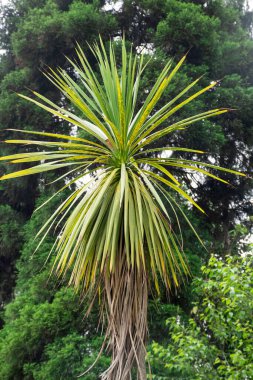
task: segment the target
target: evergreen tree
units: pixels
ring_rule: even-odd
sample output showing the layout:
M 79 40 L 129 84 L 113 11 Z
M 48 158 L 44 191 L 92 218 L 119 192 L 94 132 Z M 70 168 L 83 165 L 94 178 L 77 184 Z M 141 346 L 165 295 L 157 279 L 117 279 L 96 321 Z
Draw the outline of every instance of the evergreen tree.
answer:
M 73 56 L 76 40 L 87 48 L 87 42 L 92 42 L 100 33 L 106 40 L 115 33 L 117 23 L 114 16 L 102 10 L 103 2 L 81 1 L 43 1 L 23 0 L 17 1 L 13 0 L 7 5 L 1 7 L 2 22 L 0 26 L 0 45 L 4 52 L 0 60 L 0 125 L 1 141 L 7 138 L 16 138 L 16 134 L 7 130 L 15 128 L 23 130 L 30 130 L 32 125 L 36 125 L 39 130 L 52 132 L 56 130 L 69 131 L 68 124 L 51 117 L 36 109 L 17 97 L 16 92 L 29 93 L 28 88 L 32 88 L 59 101 L 59 94 L 43 77 L 40 70 L 50 64 L 54 67 L 60 63 L 68 68 L 67 62 L 64 55 Z M 9 205 L 25 219 L 29 219 L 34 209 L 36 200 L 45 185 L 38 175 L 30 179 L 20 179 L 15 183 L 0 188 L 0 204 Z M 13 269 L 17 254 L 13 255 L 6 262 L 2 269 L 15 279 Z M 1 154 L 7 154 L 14 152 L 11 148 L 1 144 Z M 8 172 L 10 168 L 0 163 L 0 173 Z M 4 301 L 10 298 L 11 292 L 11 287 L 9 287 L 10 294 L 2 295 Z M 20 163 L 16 168 L 23 168 L 28 166 Z M 31 148 L 27 147 L 27 152 Z M 19 149 L 15 149 L 16 154 Z
M 216 121 L 199 123 L 188 131 L 173 138 L 172 144 L 199 148 L 208 152 L 205 156 L 210 162 L 252 173 L 253 149 L 252 122 L 253 82 L 252 47 L 252 14 L 244 1 L 203 0 L 187 1 L 163 0 L 155 1 L 149 0 L 123 1 L 121 9 L 104 11 L 104 1 L 40 0 L 11 0 L 8 5 L 1 7 L 0 48 L 5 51 L 0 58 L 0 140 L 17 137 L 9 128 L 28 130 L 33 126 L 42 131 L 69 131 L 69 125 L 55 120 L 16 96 L 15 92 L 29 93 L 28 88 L 35 89 L 56 102 L 60 100 L 57 91 L 45 81 L 39 70 L 49 65 L 55 67 L 59 64 L 69 71 L 65 55 L 73 57 L 76 40 L 88 52 L 86 41 L 92 42 L 100 33 L 105 41 L 114 36 L 121 36 L 124 29 L 126 37 L 138 51 L 145 49 L 156 57 L 141 84 L 143 90 L 149 90 L 165 61 L 174 54 L 178 60 L 189 49 L 186 67 L 166 93 L 171 96 L 192 79 L 204 74 L 199 87 L 220 79 L 222 84 L 196 105 L 199 110 L 223 105 L 237 109 Z M 100 342 L 96 342 L 95 322 L 88 330 L 93 332 L 92 339 L 83 340 L 83 331 L 87 331 L 75 311 L 64 318 L 66 305 L 76 308 L 71 302 L 72 293 L 65 289 L 58 297 L 58 285 L 52 293 L 46 286 L 49 268 L 45 272 L 40 281 L 36 274 L 51 248 L 51 240 L 30 259 L 35 247 L 30 238 L 36 229 L 29 220 L 39 197 L 45 192 L 47 182 L 53 179 L 49 176 L 47 181 L 35 176 L 11 181 L 0 187 L 0 308 L 13 298 L 2 317 L 4 321 L 0 344 L 1 378 L 8 380 L 17 379 L 61 379 L 56 367 L 61 359 L 64 376 L 69 379 L 74 378 L 93 362 Z M 252 213 L 251 182 L 227 177 L 232 184 L 230 188 L 222 184 L 214 189 L 214 182 L 187 174 L 184 178 L 185 187 L 189 189 L 208 212 L 208 216 L 201 217 L 197 212 L 191 220 L 207 246 L 223 254 L 230 252 L 236 256 L 235 243 L 242 235 L 235 233 L 235 225 L 240 219 L 244 223 Z M 166 292 L 161 295 L 163 303 L 158 307 L 150 307 L 151 332 L 154 339 L 162 339 L 160 317 L 175 315 L 175 310 L 166 304 Z M 195 274 L 199 273 L 201 262 L 206 261 L 209 254 L 203 251 L 188 230 L 185 239 L 185 251 Z M 188 287 L 170 298 L 173 303 L 181 305 L 185 311 L 189 312 L 192 293 Z M 58 337 L 54 316 L 49 323 L 48 316 L 55 313 L 54 308 L 67 322 Z M 87 346 L 91 344 L 94 355 L 86 362 L 76 354 L 71 360 L 69 352 L 86 352 Z M 34 335 L 34 341 L 43 339 L 47 329 L 50 325 L 48 339 L 40 346 L 33 345 L 28 337 Z M 19 151 L 1 144 L 1 155 Z M 44 328 L 39 325 L 36 313 L 43 315 L 45 310 Z M 9 165 L 0 164 L 0 175 L 10 171 Z M 49 309 L 54 297 L 58 299 L 58 307 Z M 100 370 L 96 368 L 90 379 L 96 379 Z M 108 362 L 103 357 L 100 368 L 105 368 Z M 63 303 L 62 298 L 65 291 L 69 294 Z M 74 328 L 75 321 L 80 322 L 79 328 Z M 18 283 L 14 290 L 16 272 Z M 34 351 L 34 356 L 29 350 L 30 344 Z M 20 164 L 16 169 L 28 167 Z M 196 111 L 190 108 L 186 113 Z M 30 323 L 34 316 L 36 323 Z M 16 260 L 20 257 L 16 270 Z M 26 221 L 26 228 L 21 228 Z M 247 224 L 251 227 L 249 218 Z

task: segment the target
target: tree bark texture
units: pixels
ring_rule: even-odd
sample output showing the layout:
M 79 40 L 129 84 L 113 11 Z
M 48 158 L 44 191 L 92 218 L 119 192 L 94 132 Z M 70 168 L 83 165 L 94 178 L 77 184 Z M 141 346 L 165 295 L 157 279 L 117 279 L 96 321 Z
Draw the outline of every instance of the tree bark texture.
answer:
M 144 268 L 131 267 L 127 263 L 126 257 L 123 256 L 117 263 L 114 273 L 104 273 L 105 295 L 105 301 L 107 313 L 108 324 L 107 335 L 109 339 L 108 347 L 112 354 L 112 359 L 110 367 L 102 374 L 102 380 L 135 380 L 133 379 L 143 380 L 147 379 L 145 360 L 146 352 L 145 346 L 147 334 L 147 303 L 148 299 L 147 278 L 146 273 Z

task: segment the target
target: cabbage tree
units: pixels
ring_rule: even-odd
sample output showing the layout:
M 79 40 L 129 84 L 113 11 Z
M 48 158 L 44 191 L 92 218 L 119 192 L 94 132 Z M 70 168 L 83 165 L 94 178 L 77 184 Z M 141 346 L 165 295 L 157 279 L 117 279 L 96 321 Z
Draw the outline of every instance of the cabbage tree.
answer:
M 97 61 L 98 73 L 94 71 L 81 48 L 77 47 L 78 62 L 68 60 L 79 82 L 62 69 L 49 69 L 45 74 L 69 102 L 71 106 L 63 108 L 35 91 L 33 97 L 20 96 L 85 132 L 84 138 L 75 133 L 69 135 L 31 131 L 17 131 L 33 137 L 20 140 L 6 140 L 7 144 L 34 145 L 36 150 L 12 155 L 0 158 L 13 163 L 28 163 L 33 165 L 26 169 L 3 175 L 1 180 L 66 168 L 56 179 L 63 181 L 63 185 L 55 195 L 74 184 L 72 192 L 56 210 L 38 233 L 42 240 L 53 226 L 61 227 L 53 248 L 55 256 L 54 269 L 59 276 L 65 276 L 68 272 L 69 284 L 93 298 L 99 294 L 102 315 L 107 320 L 106 340 L 112 356 L 111 365 L 102 375 L 102 380 L 131 380 L 134 372 L 140 380 L 146 379 L 145 354 L 145 345 L 147 334 L 147 307 L 149 287 L 153 283 L 158 292 L 161 282 L 169 290 L 177 288 L 184 277 L 189 275 L 189 269 L 171 220 L 181 214 L 193 228 L 174 196 L 176 194 L 203 212 L 201 208 L 185 190 L 179 178 L 173 174 L 175 167 L 195 172 L 226 182 L 212 173 L 209 168 L 232 173 L 236 172 L 198 161 L 174 157 L 173 152 L 200 154 L 204 152 L 170 145 L 170 134 L 179 132 L 196 122 L 225 113 L 228 109 L 211 109 L 175 122 L 173 116 L 189 103 L 215 86 L 215 82 L 200 90 L 193 92 L 199 78 L 191 83 L 159 109 L 158 102 L 183 63 L 185 56 L 175 67 L 170 60 L 164 67 L 142 105 L 137 109 L 141 76 L 146 67 L 143 56 L 136 56 L 131 51 L 127 54 L 124 40 L 122 44 L 122 61 L 119 69 L 112 43 L 108 53 L 101 41 L 90 48 Z M 165 146 L 159 146 L 159 140 L 166 135 L 167 139 Z M 165 151 L 169 152 L 164 159 L 160 154 Z

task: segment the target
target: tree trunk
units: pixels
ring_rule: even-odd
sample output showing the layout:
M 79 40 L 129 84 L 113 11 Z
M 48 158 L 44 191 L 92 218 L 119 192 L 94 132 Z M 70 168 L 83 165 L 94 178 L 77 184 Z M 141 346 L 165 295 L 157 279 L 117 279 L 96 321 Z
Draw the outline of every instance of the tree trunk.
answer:
M 147 349 L 143 348 L 141 353 L 140 354 L 140 367 L 138 371 L 138 380 L 147 380 L 147 374 L 145 360 L 146 354 L 146 350 Z
M 110 367 L 102 374 L 102 380 L 133 380 L 133 373 L 138 374 L 138 380 L 147 380 L 145 360 L 146 352 L 145 346 L 147 334 L 147 303 L 148 299 L 147 280 L 146 273 L 144 268 L 128 267 L 125 255 L 118 260 L 114 273 L 104 273 L 105 293 L 105 300 L 108 322 L 107 335 L 109 339 L 108 347 L 112 354 L 112 359 Z

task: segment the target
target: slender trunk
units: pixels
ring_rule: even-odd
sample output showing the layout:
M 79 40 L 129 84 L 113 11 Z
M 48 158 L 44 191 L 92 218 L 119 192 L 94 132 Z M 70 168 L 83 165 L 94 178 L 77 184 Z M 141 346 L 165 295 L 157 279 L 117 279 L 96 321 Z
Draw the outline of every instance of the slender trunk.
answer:
M 147 302 L 148 298 L 147 281 L 146 273 L 144 268 L 132 268 L 127 265 L 126 258 L 123 256 L 117 263 L 115 270 L 112 274 L 105 273 L 104 277 L 107 312 L 108 324 L 107 335 L 109 339 L 108 347 L 112 354 L 112 359 L 110 367 L 102 374 L 102 380 L 133 380 L 133 372 L 138 373 L 138 380 L 147 380 L 145 360 L 146 351 L 145 345 L 147 334 Z

